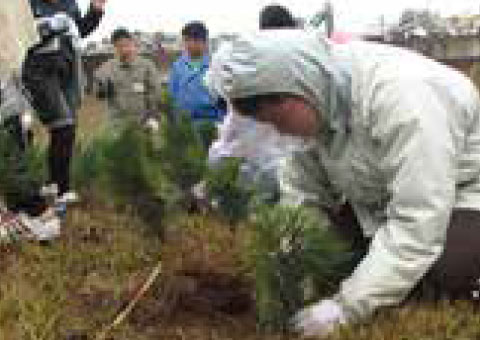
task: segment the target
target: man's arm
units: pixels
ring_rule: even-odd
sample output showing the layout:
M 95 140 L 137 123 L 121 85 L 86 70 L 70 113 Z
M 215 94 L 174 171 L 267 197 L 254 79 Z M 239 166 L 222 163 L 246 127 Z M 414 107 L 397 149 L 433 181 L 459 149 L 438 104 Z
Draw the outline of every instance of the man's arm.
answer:
M 103 17 L 106 0 L 92 0 L 91 4 L 85 16 L 82 17 L 80 10 L 77 4 L 75 4 L 75 9 L 72 15 L 78 27 L 80 34 L 82 38 L 86 37 L 92 33 L 99 25 Z
M 431 85 L 416 79 L 391 83 L 379 88 L 372 109 L 373 137 L 376 141 L 379 165 L 384 173 L 388 176 L 391 199 L 386 208 L 386 220 L 373 237 L 368 253 L 350 277 L 343 282 L 336 298 L 347 314 L 353 320 L 369 316 L 380 307 L 395 305 L 403 301 L 439 258 L 443 252 L 447 229 L 455 198 L 455 146 L 449 124 L 451 115 L 455 113 Z

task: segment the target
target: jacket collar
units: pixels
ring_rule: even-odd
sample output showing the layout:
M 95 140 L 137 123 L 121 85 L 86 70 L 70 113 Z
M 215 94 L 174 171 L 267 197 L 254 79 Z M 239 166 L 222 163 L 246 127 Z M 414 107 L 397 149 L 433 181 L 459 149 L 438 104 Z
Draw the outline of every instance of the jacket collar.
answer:
M 181 59 L 184 63 L 188 63 L 192 62 L 192 59 L 185 51 L 182 55 Z M 209 66 L 210 59 L 209 58 L 208 54 L 207 54 L 202 57 L 202 62 L 203 66 Z

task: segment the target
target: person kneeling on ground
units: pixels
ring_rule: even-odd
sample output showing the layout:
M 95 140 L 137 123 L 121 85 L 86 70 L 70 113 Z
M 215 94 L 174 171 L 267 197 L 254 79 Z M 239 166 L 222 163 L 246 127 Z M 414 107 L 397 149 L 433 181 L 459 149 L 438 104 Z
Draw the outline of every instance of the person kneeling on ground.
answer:
M 161 92 L 160 75 L 154 63 L 138 55 L 138 47 L 134 37 L 129 31 L 123 28 L 119 28 L 113 32 L 111 40 L 116 52 L 116 58 L 102 65 L 96 75 L 98 86 L 98 96 L 102 99 L 107 99 L 109 115 L 112 122 L 121 122 L 127 120 L 132 120 L 140 123 L 150 130 L 157 131 L 159 127 L 161 96 Z
M 57 237 L 60 233 L 61 222 L 60 217 L 57 213 L 61 207 L 50 201 L 41 194 L 41 181 L 28 170 L 26 134 L 22 118 L 29 107 L 27 102 L 22 93 L 18 80 L 13 79 L 1 81 L 0 88 L 0 159 L 1 164 L 0 189 L 0 243 L 8 241 L 8 237 L 30 237 L 39 240 L 45 240 Z
M 332 45 L 319 33 L 296 30 L 271 31 L 234 39 L 229 51 L 214 59 L 211 74 L 207 77 L 211 91 L 224 94 L 238 113 L 273 125 L 280 133 L 302 137 L 305 141 L 305 150 L 298 152 L 282 177 L 281 185 L 285 203 L 311 205 L 325 210 L 339 233 L 349 240 L 356 251 L 364 253 L 352 274 L 344 279 L 335 295 L 299 312 L 294 320 L 297 330 L 307 336 L 329 334 L 337 325 L 365 320 L 381 308 L 419 299 L 429 301 L 442 299 L 478 301 L 480 293 L 480 157 L 480 97 L 473 84 L 462 74 L 425 57 L 403 49 L 359 41 L 355 41 L 342 45 Z
M 7 2 L 0 4 L 0 15 L 3 25 L 0 35 L 0 159 L 1 166 L 0 187 L 0 243 L 8 242 L 8 238 L 15 237 L 22 232 L 28 232 L 30 236 L 39 239 L 49 239 L 58 235 L 60 231 L 60 219 L 55 213 L 54 209 L 50 209 L 46 198 L 40 195 L 41 183 L 29 172 L 26 155 L 26 132 L 28 127 L 27 114 L 30 108 L 22 90 L 22 86 L 19 79 L 20 69 L 27 49 L 38 41 L 35 23 L 27 0 L 19 0 L 15 2 Z

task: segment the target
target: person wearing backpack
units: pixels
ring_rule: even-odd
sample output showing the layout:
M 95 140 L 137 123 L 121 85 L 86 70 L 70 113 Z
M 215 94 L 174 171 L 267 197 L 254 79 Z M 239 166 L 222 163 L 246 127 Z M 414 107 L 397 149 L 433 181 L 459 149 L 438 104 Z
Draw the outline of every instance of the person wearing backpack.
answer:
M 79 197 L 70 189 L 70 163 L 73 151 L 75 137 L 76 113 L 81 103 L 82 91 L 81 66 L 79 40 L 87 36 L 95 30 L 101 21 L 107 0 L 91 0 L 90 8 L 83 17 L 75 0 L 30 0 L 31 8 L 36 21 L 40 37 L 40 42 L 32 47 L 28 52 L 23 68 L 22 80 L 30 96 L 32 105 L 42 123 L 48 128 L 50 136 L 50 143 L 48 152 L 49 174 L 49 190 L 57 187 L 59 197 L 67 203 L 76 201 Z

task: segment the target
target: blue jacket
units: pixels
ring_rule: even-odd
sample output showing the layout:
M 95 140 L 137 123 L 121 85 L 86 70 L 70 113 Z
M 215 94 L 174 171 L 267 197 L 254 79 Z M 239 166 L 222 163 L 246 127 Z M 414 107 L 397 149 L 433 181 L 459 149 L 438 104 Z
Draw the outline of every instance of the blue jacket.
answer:
M 209 67 L 209 59 L 207 55 L 203 59 L 203 63 L 200 69 L 194 69 L 189 63 L 191 59 L 188 55 L 182 55 L 172 66 L 169 82 L 169 90 L 174 102 L 176 108 L 190 113 L 193 121 L 198 120 L 205 120 L 218 121 L 222 120 L 225 114 L 225 110 L 219 107 L 212 99 L 204 83 L 204 78 Z

